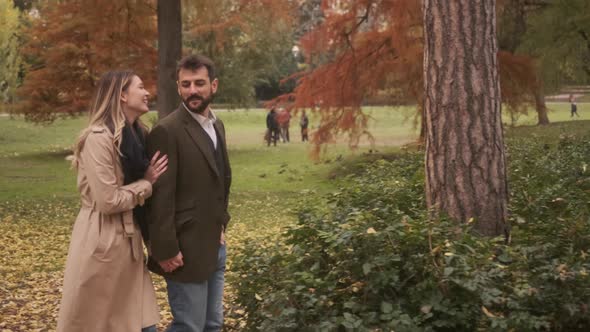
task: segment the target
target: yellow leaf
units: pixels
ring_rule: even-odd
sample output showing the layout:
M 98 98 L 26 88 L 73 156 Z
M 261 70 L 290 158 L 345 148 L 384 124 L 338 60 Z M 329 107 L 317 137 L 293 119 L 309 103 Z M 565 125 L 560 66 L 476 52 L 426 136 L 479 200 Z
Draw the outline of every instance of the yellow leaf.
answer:
M 375 234 L 376 232 L 374 228 L 373 227 L 369 227 L 371 228 L 368 228 L 366 232 L 368 233 L 366 234 Z

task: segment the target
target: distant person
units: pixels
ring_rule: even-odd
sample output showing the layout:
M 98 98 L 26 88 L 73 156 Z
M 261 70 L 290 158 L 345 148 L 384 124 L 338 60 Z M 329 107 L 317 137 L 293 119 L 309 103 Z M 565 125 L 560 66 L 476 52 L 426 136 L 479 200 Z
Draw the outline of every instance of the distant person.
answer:
M 277 117 L 279 125 L 280 131 L 281 136 L 283 143 L 290 142 L 290 138 L 289 131 L 291 115 L 289 110 L 285 110 L 283 109 L 278 113 Z
M 65 268 L 62 297 L 57 322 L 57 331 L 62 332 L 90 331 L 94 332 L 115 331 L 155 331 L 159 316 L 154 288 L 144 260 L 141 231 L 138 222 L 138 208 L 152 195 L 152 186 L 167 169 L 168 158 L 157 153 L 149 161 L 144 146 L 146 130 L 138 118 L 149 111 L 147 101 L 148 93 L 139 77 L 128 71 L 112 71 L 104 74 L 99 81 L 90 109 L 90 123 L 81 133 L 74 148 L 74 157 L 73 165 L 77 171 L 77 186 L 81 196 L 81 208 L 74 225 Z
M 301 135 L 302 142 L 308 141 L 308 130 L 309 120 L 304 110 L 303 109 L 300 121 Z
M 577 112 L 577 105 L 574 97 L 572 93 L 569 98 L 569 99 L 571 106 L 571 117 L 575 116 L 573 115 L 575 114 L 578 118 L 579 116 L 579 114 Z
M 279 138 L 279 125 L 277 119 L 277 114 L 274 108 L 271 108 L 267 115 L 266 120 L 267 131 L 266 135 L 267 145 L 270 146 L 272 140 L 273 145 L 276 146 L 277 141 Z

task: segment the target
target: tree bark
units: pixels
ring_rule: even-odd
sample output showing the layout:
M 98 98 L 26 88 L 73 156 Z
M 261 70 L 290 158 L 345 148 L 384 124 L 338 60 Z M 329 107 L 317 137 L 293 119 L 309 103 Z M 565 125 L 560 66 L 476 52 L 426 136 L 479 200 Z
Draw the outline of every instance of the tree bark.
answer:
M 178 107 L 179 102 L 179 98 L 176 85 L 176 65 L 182 54 L 182 39 L 181 0 L 158 0 L 157 6 L 158 28 L 158 64 L 157 101 L 158 115 L 160 119 L 169 114 Z
M 535 86 L 534 96 L 535 100 L 535 107 L 537 112 L 538 118 L 538 125 L 548 125 L 550 122 L 548 116 L 543 90 L 543 86 L 542 82 L 539 77 Z
M 423 5 L 425 39 L 424 62 L 424 75 L 426 130 L 426 197 L 428 206 L 436 215 L 443 213 L 460 222 L 474 221 L 474 232 L 488 236 L 508 235 L 507 212 L 508 193 L 501 113 L 500 85 L 497 58 L 495 0 L 424 0 Z
M 418 141 L 418 143 L 422 146 L 425 144 L 426 140 L 426 116 L 424 108 L 424 103 L 421 103 L 422 107 L 420 107 L 419 112 L 421 113 L 420 118 L 420 133 Z

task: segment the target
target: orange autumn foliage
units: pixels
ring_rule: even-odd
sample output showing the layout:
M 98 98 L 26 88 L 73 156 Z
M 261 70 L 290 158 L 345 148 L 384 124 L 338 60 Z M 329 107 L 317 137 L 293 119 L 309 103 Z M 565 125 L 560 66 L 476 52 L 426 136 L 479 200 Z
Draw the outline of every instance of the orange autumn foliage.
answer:
M 509 112 L 527 114 L 527 107 L 534 104 L 534 95 L 538 88 L 538 77 L 533 58 L 526 55 L 519 55 L 503 51 L 499 51 L 498 56 L 500 76 L 500 81 L 503 104 L 507 107 Z
M 149 90 L 155 93 L 156 69 L 156 51 L 155 47 L 156 27 L 155 4 L 153 0 L 107 0 L 95 1 L 67 0 L 56 2 L 50 2 L 40 9 L 39 17 L 32 18 L 32 24 L 26 34 L 29 38 L 23 49 L 24 56 L 29 60 L 30 65 L 23 84 L 18 91 L 21 101 L 18 106 L 19 111 L 25 115 L 26 119 L 38 122 L 52 122 L 58 114 L 75 114 L 86 111 L 96 82 L 103 72 L 114 69 L 132 69 L 141 77 Z
M 360 107 L 377 95 L 389 95 L 391 100 L 409 101 L 417 104 L 417 116 L 421 116 L 423 88 L 423 49 L 422 10 L 420 1 L 410 0 L 323 0 L 325 22 L 299 40 L 308 64 L 306 69 L 294 75 L 298 83 L 293 93 L 281 96 L 270 102 L 269 106 L 281 105 L 293 110 L 309 109 L 319 116 L 319 125 L 312 133 L 312 141 L 315 145 L 315 155 L 320 151 L 324 143 L 333 142 L 338 135 L 348 135 L 350 147 L 356 147 L 362 135 L 372 139 L 367 126 L 369 117 Z M 513 111 L 524 111 L 524 105 L 533 103 L 533 87 L 536 81 L 535 69 L 531 58 L 501 51 L 499 57 L 502 85 L 503 102 Z
M 283 1 L 269 0 L 237 0 L 233 1 L 203 0 L 196 2 L 189 0 L 183 0 L 183 11 L 187 21 L 188 26 L 184 29 L 188 39 L 210 35 L 214 38 L 214 48 L 218 51 L 223 51 L 224 45 L 231 41 L 231 35 L 232 29 L 236 29 L 241 30 L 247 34 L 253 29 L 252 25 L 254 20 L 265 25 L 266 29 L 270 31 L 278 30 L 277 25 L 284 24 L 291 24 L 293 19 L 293 14 L 296 8 L 294 1 L 288 0 Z

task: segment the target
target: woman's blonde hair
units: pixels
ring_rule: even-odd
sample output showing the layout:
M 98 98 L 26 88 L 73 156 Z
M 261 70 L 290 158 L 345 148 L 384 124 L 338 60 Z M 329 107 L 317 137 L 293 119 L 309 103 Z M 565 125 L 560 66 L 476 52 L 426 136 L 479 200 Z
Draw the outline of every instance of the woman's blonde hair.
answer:
M 77 169 L 79 164 L 80 154 L 84 146 L 85 141 L 94 126 L 104 127 L 111 131 L 114 137 L 113 141 L 118 152 L 121 144 L 122 131 L 125 125 L 126 120 L 121 103 L 121 94 L 127 90 L 135 74 L 131 71 L 110 71 L 103 74 L 99 81 L 90 106 L 88 126 L 82 130 L 74 146 L 74 157 L 72 162 L 72 166 Z

